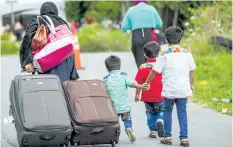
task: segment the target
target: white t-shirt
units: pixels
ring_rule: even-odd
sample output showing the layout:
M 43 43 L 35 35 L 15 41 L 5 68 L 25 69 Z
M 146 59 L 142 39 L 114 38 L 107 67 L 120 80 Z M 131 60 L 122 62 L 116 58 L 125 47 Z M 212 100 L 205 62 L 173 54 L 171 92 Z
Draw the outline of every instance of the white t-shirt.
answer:
M 190 85 L 190 80 L 189 75 L 190 71 L 193 71 L 196 67 L 196 65 L 193 58 L 191 53 L 186 53 L 181 52 L 177 53 L 169 53 L 162 55 L 158 57 L 157 61 L 153 67 L 153 70 L 159 73 L 162 73 L 162 84 L 163 82 L 162 96 L 169 99 L 182 98 L 187 98 L 191 96 L 192 96 L 192 91 Z

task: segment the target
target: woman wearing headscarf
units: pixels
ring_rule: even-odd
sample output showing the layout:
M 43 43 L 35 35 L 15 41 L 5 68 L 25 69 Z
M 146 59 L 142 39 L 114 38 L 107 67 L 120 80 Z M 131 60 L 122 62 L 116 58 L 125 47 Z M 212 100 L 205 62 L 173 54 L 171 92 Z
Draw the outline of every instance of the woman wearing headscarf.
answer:
M 134 2 L 134 6 L 129 9 L 128 10 L 125 15 L 121 25 L 123 30 L 125 31 L 130 30 L 132 31 L 132 50 L 138 69 L 145 61 L 143 47 L 147 42 L 152 41 L 156 41 L 156 36 L 154 32 L 154 29 L 163 27 L 162 26 L 162 21 L 157 11 L 154 7 L 147 4 L 147 0 L 135 0 Z
M 20 59 L 21 67 L 27 71 L 25 72 L 33 72 L 33 59 L 32 54 L 31 41 L 33 37 L 34 36 L 38 26 L 36 18 L 33 18 L 29 23 L 27 27 L 25 35 L 23 39 L 23 41 L 20 48 Z M 57 75 L 60 79 L 61 83 L 64 81 L 69 80 L 75 80 L 79 79 L 79 76 L 75 67 L 74 55 L 72 55 L 65 60 L 57 66 L 42 74 L 53 74 Z M 56 6 L 53 2 L 47 2 L 43 3 L 40 10 L 40 14 L 43 18 L 44 19 L 48 21 L 46 17 L 45 17 L 41 15 L 46 15 L 50 17 L 53 22 L 55 27 L 56 27 L 63 24 L 67 24 L 62 18 L 58 16 L 58 10 Z M 46 26 L 46 24 L 43 20 L 39 21 Z M 49 29 L 47 27 L 47 32 L 50 33 Z

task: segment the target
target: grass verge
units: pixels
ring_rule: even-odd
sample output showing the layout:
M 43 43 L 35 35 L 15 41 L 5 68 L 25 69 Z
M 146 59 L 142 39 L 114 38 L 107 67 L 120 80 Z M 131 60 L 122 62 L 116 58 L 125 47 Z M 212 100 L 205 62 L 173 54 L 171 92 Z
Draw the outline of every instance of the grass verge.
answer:
M 232 52 L 227 52 L 225 48 L 218 46 L 209 44 L 207 36 L 200 39 L 194 39 L 189 43 L 187 48 L 191 50 L 197 66 L 195 70 L 195 90 L 194 95 L 192 99 L 195 102 L 201 103 L 204 106 L 226 114 L 232 115 L 232 102 L 226 103 L 221 102 L 222 99 L 231 99 L 232 97 Z M 212 98 L 217 98 L 219 101 L 213 101 Z

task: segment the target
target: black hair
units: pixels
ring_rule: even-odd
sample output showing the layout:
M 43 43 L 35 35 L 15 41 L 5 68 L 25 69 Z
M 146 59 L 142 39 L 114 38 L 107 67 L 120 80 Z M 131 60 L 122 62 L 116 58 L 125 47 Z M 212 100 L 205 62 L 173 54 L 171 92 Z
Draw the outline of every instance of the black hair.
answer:
M 180 27 L 176 26 L 172 26 L 168 28 L 167 28 L 165 32 L 165 36 L 168 43 L 171 44 L 179 44 L 183 36 L 183 31 Z
M 121 61 L 120 58 L 114 55 L 112 55 L 110 56 L 105 59 L 105 64 L 106 68 L 110 71 L 116 70 L 120 70 L 121 65 Z
M 149 41 L 151 42 L 146 43 L 143 48 L 144 50 L 144 54 L 147 56 L 145 57 L 152 58 L 156 58 L 158 55 L 160 51 L 160 46 L 157 42 L 153 41 Z

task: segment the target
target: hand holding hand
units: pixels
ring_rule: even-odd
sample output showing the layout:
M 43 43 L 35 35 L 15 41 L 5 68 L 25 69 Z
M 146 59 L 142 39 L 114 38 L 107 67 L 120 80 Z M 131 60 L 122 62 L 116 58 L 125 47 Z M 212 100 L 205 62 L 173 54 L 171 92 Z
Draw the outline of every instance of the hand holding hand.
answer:
M 142 89 L 145 90 L 149 90 L 150 89 L 150 85 L 151 84 L 146 83 L 142 84 Z
M 141 101 L 140 100 L 140 95 L 136 95 L 135 98 L 135 102 Z

